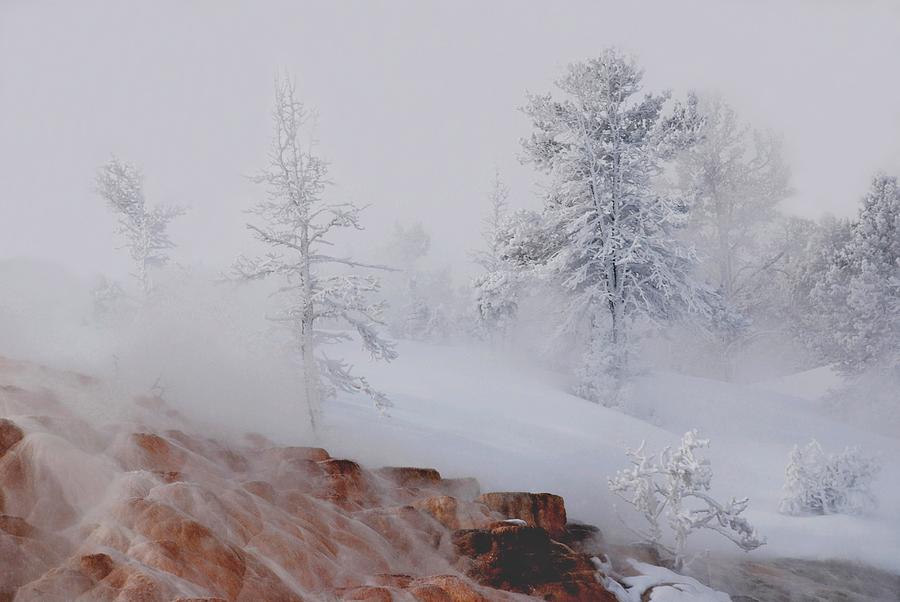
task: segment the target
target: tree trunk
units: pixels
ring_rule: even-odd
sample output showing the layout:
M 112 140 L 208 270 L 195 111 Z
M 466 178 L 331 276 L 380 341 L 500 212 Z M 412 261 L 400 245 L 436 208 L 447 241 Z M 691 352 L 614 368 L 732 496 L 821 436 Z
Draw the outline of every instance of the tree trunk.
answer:
M 301 358 L 303 366 L 303 383 L 310 421 L 314 434 L 317 427 L 317 416 L 320 408 L 321 396 L 321 386 L 315 351 L 314 327 L 315 311 L 312 300 L 312 287 L 310 263 L 308 227 L 304 226 L 301 231 L 301 276 L 303 283 L 303 291 L 302 312 L 300 328 L 301 332 Z

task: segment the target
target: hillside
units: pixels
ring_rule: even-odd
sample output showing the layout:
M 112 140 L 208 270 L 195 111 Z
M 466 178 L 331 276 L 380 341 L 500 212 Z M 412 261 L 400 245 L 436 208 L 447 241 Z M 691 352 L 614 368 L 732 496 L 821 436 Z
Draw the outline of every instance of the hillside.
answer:
M 618 521 L 611 509 L 615 502 L 607 490 L 606 479 L 627 464 L 623 448 L 638 446 L 643 439 L 651 450 L 675 443 L 686 430 L 696 427 L 712 444 L 707 453 L 714 471 L 713 492 L 721 497 L 750 496 L 749 519 L 770 542 L 750 557 L 792 556 L 801 558 L 857 560 L 900 573 L 900 466 L 891 459 L 900 456 L 900 439 L 876 435 L 829 418 L 810 400 L 753 387 L 665 373 L 644 375 L 632 387 L 626 413 L 597 406 L 565 393 L 560 377 L 525 364 L 517 364 L 486 351 L 403 342 L 400 358 L 391 364 L 369 363 L 359 354 L 353 359 L 371 375 L 372 382 L 390 392 L 396 405 L 389 420 L 376 420 L 365 399 L 346 397 L 331 406 L 328 431 L 322 441 L 333 450 L 352 456 L 367 454 L 373 461 L 390 464 L 421 463 L 439 468 L 443 473 L 475 475 L 487 488 L 550 490 L 565 496 L 570 516 L 615 531 Z M 875 486 L 880 505 L 874 515 L 865 517 L 835 516 L 787 517 L 777 512 L 791 446 L 804 443 L 816 437 L 828 450 L 857 444 L 867 455 L 881 455 L 885 465 Z M 731 554 L 730 543 L 711 537 L 698 545 Z M 633 520 L 624 507 L 621 516 Z
M 2 359 L 0 369 L 0 600 L 26 602 L 114 601 L 119 602 L 299 602 L 303 600 L 349 600 L 465 602 L 541 599 L 564 601 L 629 600 L 655 588 L 660 595 L 683 578 L 660 568 L 646 567 L 650 572 L 617 598 L 605 588 L 638 576 L 642 565 L 629 565 L 623 552 L 611 565 L 595 528 L 569 526 L 563 498 L 546 493 L 506 492 L 482 493 L 475 479 L 445 479 L 435 469 L 407 467 L 366 468 L 355 461 L 333 457 L 320 447 L 278 446 L 257 433 L 229 443 L 205 436 L 191 422 L 157 396 L 121 397 L 104 382 L 88 375 L 58 371 L 33 363 Z M 109 412 L 118 419 L 88 421 L 80 410 L 106 399 L 115 401 Z M 722 598 L 686 578 L 690 590 Z
M 813 592 L 822 600 L 887 601 L 900 586 L 896 563 L 896 468 L 888 465 L 879 486 L 883 510 L 871 517 L 784 517 L 775 512 L 786 450 L 793 441 L 814 435 L 828 444 L 863 443 L 871 452 L 897 453 L 897 440 L 871 437 L 816 416 L 810 403 L 748 388 L 671 375 L 650 375 L 636 382 L 628 409 L 645 420 L 590 404 L 561 392 L 555 377 L 499 361 L 486 351 L 405 343 L 402 359 L 372 373 L 396 402 L 391 417 L 379 418 L 362 398 L 341 397 L 329 406 L 317 440 L 258 412 L 242 426 L 263 432 L 238 435 L 230 407 L 219 407 L 217 421 L 174 391 L 170 398 L 130 394 L 102 379 L 16 360 L 0 361 L 0 601 L 189 601 L 407 600 L 465 602 L 538 599 L 562 601 L 729 600 L 728 596 L 651 563 L 658 562 L 645 548 L 625 545 L 604 480 L 624 463 L 621 447 L 644 440 L 656 447 L 675 441 L 682 431 L 695 425 L 715 441 L 710 454 L 718 476 L 717 493 L 751 495 L 751 519 L 770 541 L 764 549 L 741 558 L 715 539 L 698 539 L 697 547 L 712 549 L 700 576 L 720 590 L 742 594 L 733 600 L 801 599 Z

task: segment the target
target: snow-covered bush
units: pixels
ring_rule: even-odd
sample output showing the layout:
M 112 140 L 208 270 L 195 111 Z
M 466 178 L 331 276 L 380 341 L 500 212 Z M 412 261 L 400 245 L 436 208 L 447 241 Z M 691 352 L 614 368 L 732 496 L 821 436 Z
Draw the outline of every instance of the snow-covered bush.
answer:
M 710 441 L 700 438 L 696 429 L 685 433 L 678 447 L 674 450 L 667 446 L 656 457 L 645 452 L 643 442 L 637 450 L 626 450 L 633 466 L 619 472 L 609 480 L 609 487 L 612 492 L 632 505 L 648 522 L 646 530 L 632 530 L 646 542 L 654 546 L 662 553 L 671 556 L 675 569 L 682 567 L 686 558 L 686 543 L 690 534 L 700 529 L 710 529 L 723 535 L 746 552 L 765 544 L 765 538 L 759 536 L 751 524 L 741 515 L 748 505 L 749 498 L 733 499 L 726 503 L 718 502 L 709 495 L 713 473 L 709 461 L 696 456 L 696 450 L 708 447 Z M 673 544 L 665 544 L 664 523 L 672 533 Z
M 666 568 L 644 563 L 629 558 L 628 563 L 636 574 L 626 575 L 617 574 L 610 562 L 594 557 L 592 561 L 598 570 L 599 578 L 606 589 L 614 595 L 617 602 L 643 602 L 647 600 L 673 602 L 688 600 L 695 602 L 731 602 L 731 598 L 726 593 L 714 590 L 692 577 L 680 574 Z
M 880 469 L 880 462 L 877 458 L 863 456 L 857 447 L 846 447 L 843 452 L 832 454 L 826 453 L 815 439 L 803 447 L 794 446 L 786 472 L 785 495 L 780 504 L 780 510 L 787 514 L 862 514 L 874 508 L 876 501 L 871 489 L 872 482 Z

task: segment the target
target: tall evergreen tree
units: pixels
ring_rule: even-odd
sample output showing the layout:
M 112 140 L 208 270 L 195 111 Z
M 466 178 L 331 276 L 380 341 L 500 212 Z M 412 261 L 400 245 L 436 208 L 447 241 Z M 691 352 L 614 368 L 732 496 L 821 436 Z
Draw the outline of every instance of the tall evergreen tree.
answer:
M 550 95 L 531 95 L 525 112 L 533 121 L 534 133 L 523 142 L 527 159 L 551 176 L 543 213 L 549 227 L 559 230 L 563 242 L 546 264 L 545 271 L 570 293 L 571 301 L 565 312 L 568 329 L 588 328 L 588 347 L 580 375 L 579 394 L 594 400 L 615 404 L 621 383 L 627 375 L 631 345 L 631 326 L 637 318 L 665 321 L 684 310 L 704 310 L 708 295 L 690 279 L 695 263 L 692 251 L 679 241 L 675 231 L 686 223 L 685 205 L 679 197 L 661 192 L 654 184 L 676 152 L 694 141 L 696 122 L 692 105 L 677 105 L 673 114 L 663 113 L 669 93 L 640 95 L 642 74 L 633 60 L 609 49 L 595 59 L 570 65 L 557 85 L 563 96 L 559 100 Z
M 849 227 L 840 247 L 830 249 L 822 270 L 808 294 L 815 317 L 813 343 L 824 359 L 834 362 L 846 373 L 855 374 L 877 367 L 900 367 L 900 189 L 896 178 L 879 174 L 873 180 L 870 190 L 865 196 L 857 218 Z
M 508 214 L 508 201 L 509 189 L 500 176 L 499 170 L 495 172 L 488 196 L 489 209 L 483 221 L 482 239 L 484 247 L 473 254 L 473 260 L 486 271 L 473 279 L 472 286 L 481 335 L 490 340 L 503 340 L 518 310 L 521 284 L 520 279 L 521 269 L 505 255 L 505 239 L 513 225 L 513 219 Z

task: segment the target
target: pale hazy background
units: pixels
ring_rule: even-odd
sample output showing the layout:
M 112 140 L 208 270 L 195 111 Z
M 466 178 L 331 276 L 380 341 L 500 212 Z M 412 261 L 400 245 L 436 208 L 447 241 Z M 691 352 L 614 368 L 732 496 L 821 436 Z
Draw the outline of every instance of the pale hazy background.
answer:
M 851 214 L 875 169 L 900 172 L 900 2 L 813 2 L 406 2 L 24 1 L 0 0 L 0 257 L 29 256 L 57 261 L 81 274 L 128 272 L 126 253 L 116 252 L 111 217 L 91 189 L 94 170 L 113 153 L 144 167 L 150 201 L 186 205 L 191 211 L 173 227 L 176 260 L 219 269 L 248 244 L 242 212 L 258 195 L 244 177 L 263 165 L 271 130 L 269 116 L 273 78 L 281 69 L 296 77 L 301 97 L 318 110 L 321 153 L 331 160 L 336 195 L 372 204 L 367 220 L 370 232 L 358 245 L 374 244 L 392 221 L 422 221 L 432 233 L 434 262 L 454 263 L 465 274 L 468 250 L 477 245 L 485 194 L 495 164 L 510 182 L 514 206 L 536 206 L 534 173 L 518 164 L 519 138 L 529 133 L 529 123 L 518 110 L 526 90 L 545 92 L 566 63 L 592 56 L 613 44 L 634 52 L 645 68 L 647 87 L 717 90 L 756 124 L 783 132 L 796 193 L 784 208 L 801 215 Z

